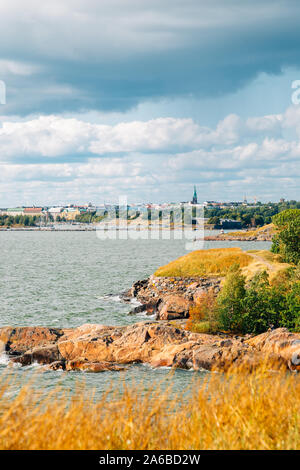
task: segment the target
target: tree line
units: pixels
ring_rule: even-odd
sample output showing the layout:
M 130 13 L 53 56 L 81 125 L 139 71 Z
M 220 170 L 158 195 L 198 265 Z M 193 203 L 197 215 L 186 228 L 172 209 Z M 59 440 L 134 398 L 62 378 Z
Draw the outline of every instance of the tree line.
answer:
M 40 216 L 18 215 L 14 216 L 8 215 L 0 215 L 0 226 L 4 226 L 8 227 L 15 226 L 24 226 L 22 227 L 31 226 L 35 226 L 39 224 L 41 219 Z
M 235 220 L 241 223 L 242 228 L 258 227 L 272 223 L 272 217 L 286 210 L 293 209 L 300 209 L 300 202 L 292 200 L 276 203 L 270 203 L 264 204 L 258 203 L 254 206 L 240 206 L 224 208 L 212 207 L 206 207 L 204 211 L 204 215 L 208 220 L 209 224 L 219 225 L 221 219 L 230 219 Z

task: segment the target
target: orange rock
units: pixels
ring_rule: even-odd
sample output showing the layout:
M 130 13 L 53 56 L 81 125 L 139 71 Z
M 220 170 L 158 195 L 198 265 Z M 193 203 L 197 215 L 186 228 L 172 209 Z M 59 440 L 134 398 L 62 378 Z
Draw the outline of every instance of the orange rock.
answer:
M 181 318 L 187 318 L 189 314 L 189 309 L 191 305 L 190 301 L 182 296 L 178 295 L 170 295 L 163 298 L 162 302 L 158 308 L 158 319 L 163 320 L 167 320 Z
M 120 371 L 125 370 L 124 366 L 120 366 L 120 365 L 107 362 L 94 362 L 96 363 L 89 362 L 82 360 L 78 360 L 76 361 L 68 361 L 65 365 L 65 369 L 69 371 L 72 370 L 82 370 L 90 372 L 100 372 L 112 370 L 113 371 Z
M 26 365 L 30 364 L 35 361 L 47 365 L 53 370 L 62 369 L 72 370 L 77 369 L 98 372 L 105 370 L 120 370 L 121 365 L 139 362 L 148 363 L 154 367 L 163 366 L 200 369 L 226 369 L 232 365 L 245 365 L 251 369 L 268 358 L 293 370 L 300 370 L 300 335 L 291 333 L 284 329 L 279 329 L 262 334 L 250 339 L 233 337 L 228 338 L 215 335 L 193 333 L 178 328 L 165 322 L 152 322 L 148 321 L 122 327 L 117 327 L 94 324 L 87 324 L 74 329 L 62 330 L 39 327 L 0 328 L 0 338 L 4 349 L 14 356 L 14 361 Z
M 5 345 L 5 349 L 12 354 L 21 354 L 35 347 L 40 346 L 44 346 L 57 341 L 60 337 L 64 335 L 64 330 L 62 329 L 39 327 L 5 327 L 0 329 L 0 339 Z
M 285 328 L 279 328 L 272 331 L 268 331 L 264 333 L 247 340 L 248 344 L 254 347 L 266 356 L 271 354 L 283 359 L 291 370 L 300 370 L 300 334 L 290 332 Z

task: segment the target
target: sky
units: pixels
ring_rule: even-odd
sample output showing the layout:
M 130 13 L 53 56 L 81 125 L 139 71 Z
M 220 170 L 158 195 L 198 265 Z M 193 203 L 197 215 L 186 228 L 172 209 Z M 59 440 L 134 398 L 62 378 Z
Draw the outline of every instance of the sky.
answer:
M 300 158 L 300 70 L 300 2 L 296 0 L 78 0 L 26 1 L 26 10 L 22 0 L 0 0 L 0 85 L 0 207 L 23 205 L 57 205 L 71 203 L 88 203 L 117 202 L 119 197 L 126 195 L 129 202 L 190 201 L 196 184 L 199 200 L 243 200 L 276 201 L 280 198 L 299 199 Z M 3 105 L 3 84 L 7 88 Z

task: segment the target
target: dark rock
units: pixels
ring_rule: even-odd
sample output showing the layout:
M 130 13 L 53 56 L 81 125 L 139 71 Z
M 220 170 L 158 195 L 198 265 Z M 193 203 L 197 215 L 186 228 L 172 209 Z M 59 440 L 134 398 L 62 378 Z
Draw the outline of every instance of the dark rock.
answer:
M 35 362 L 42 364 L 50 364 L 57 361 L 61 361 L 63 359 L 59 351 L 57 344 L 51 344 L 46 346 L 42 347 L 33 348 L 33 349 L 26 352 L 22 355 L 13 359 L 13 361 L 21 364 L 24 366 L 29 365 Z

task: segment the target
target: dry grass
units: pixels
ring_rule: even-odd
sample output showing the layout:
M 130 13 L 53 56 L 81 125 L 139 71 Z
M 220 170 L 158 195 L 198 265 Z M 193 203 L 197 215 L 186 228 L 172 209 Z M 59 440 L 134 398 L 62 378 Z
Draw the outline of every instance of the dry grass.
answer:
M 226 233 L 226 236 L 241 238 L 245 237 L 246 238 L 251 237 L 255 237 L 261 235 L 265 233 L 269 233 L 273 234 L 275 231 L 274 226 L 273 224 L 269 224 L 254 230 L 246 230 L 230 232 Z
M 255 273 L 264 271 L 264 270 L 268 272 L 270 281 L 271 281 L 281 273 L 285 271 L 291 267 L 291 265 L 287 263 L 282 263 L 280 255 L 271 253 L 270 251 L 264 250 L 250 250 L 246 252 L 253 257 L 253 262 L 246 267 L 242 269 L 243 274 L 245 275 L 247 280 L 251 279 Z
M 272 251 L 264 250 L 247 250 L 247 253 L 254 254 L 255 254 L 263 258 L 265 261 L 273 263 L 282 263 L 282 259 L 281 255 L 270 252 Z
M 161 277 L 194 277 L 225 276 L 232 265 L 232 264 L 237 263 L 242 267 L 248 266 L 253 260 L 251 256 L 244 252 L 239 248 L 225 248 L 221 249 L 214 249 L 194 251 L 173 261 L 167 265 L 160 268 L 156 271 L 155 275 Z
M 57 397 L 57 392 L 40 402 L 31 387 L 23 387 L 16 398 L 9 398 L 10 384 L 2 381 L 0 393 L 1 410 L 0 423 L 0 449 L 7 449 L 134 449 L 146 450 L 161 449 L 300 449 L 300 376 L 278 372 L 268 372 L 265 367 L 260 370 L 252 373 L 239 372 L 229 373 L 225 376 L 215 373 L 209 374 L 209 379 L 205 382 L 196 382 L 187 398 L 176 396 L 170 391 L 162 392 L 159 387 L 143 394 L 139 388 L 124 390 L 121 396 L 112 398 L 106 395 L 97 403 L 90 397 L 79 392 L 72 397 Z
M 179 258 L 160 268 L 154 274 L 159 277 L 200 277 L 225 277 L 230 268 L 233 264 L 239 264 L 243 274 L 249 281 L 258 272 L 267 271 L 271 282 L 275 278 L 281 273 L 283 273 L 292 266 L 286 263 L 281 262 L 280 255 L 274 254 L 266 250 L 250 250 L 246 252 L 238 248 L 220 248 L 214 249 L 194 251 L 184 256 Z

